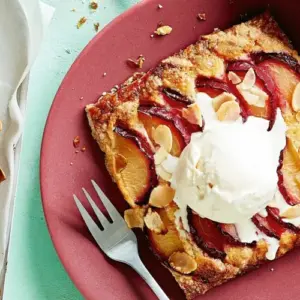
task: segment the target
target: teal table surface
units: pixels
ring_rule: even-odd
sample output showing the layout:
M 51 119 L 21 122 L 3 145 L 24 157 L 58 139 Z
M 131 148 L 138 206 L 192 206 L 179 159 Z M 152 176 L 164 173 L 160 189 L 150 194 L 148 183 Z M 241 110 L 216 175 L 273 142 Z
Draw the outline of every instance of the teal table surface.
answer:
M 45 3 L 53 5 L 56 9 L 51 25 L 48 29 L 39 55 L 31 71 L 27 106 L 25 132 L 24 131 L 17 191 L 15 202 L 15 207 L 8 259 L 8 265 L 4 291 L 4 300 L 78 300 L 83 298 L 69 278 L 58 258 L 50 238 L 45 222 L 41 202 L 39 179 L 39 171 L 40 149 L 43 131 L 49 110 L 56 92 L 64 76 L 71 65 L 80 52 L 95 34 L 93 23 L 100 22 L 100 30 L 115 17 L 139 1 L 135 0 L 98 0 L 99 8 L 93 13 L 89 8 L 89 0 L 49 0 Z M 82 16 L 86 16 L 88 20 L 80 29 L 76 29 L 77 22 Z

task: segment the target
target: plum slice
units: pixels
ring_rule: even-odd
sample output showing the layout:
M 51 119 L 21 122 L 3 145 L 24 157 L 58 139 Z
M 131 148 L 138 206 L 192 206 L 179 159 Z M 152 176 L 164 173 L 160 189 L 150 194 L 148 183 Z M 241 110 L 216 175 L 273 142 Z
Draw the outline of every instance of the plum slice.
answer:
M 157 185 L 157 177 L 155 171 L 153 153 L 151 147 L 145 137 L 136 132 L 118 127 L 115 130 L 115 149 L 116 154 L 114 157 L 114 168 L 120 177 L 123 186 L 122 190 L 126 189 L 127 193 L 127 197 L 129 197 L 131 202 L 141 204 L 147 201 L 151 189 Z M 119 158 L 122 158 L 122 168 L 118 168 L 119 162 Z
M 255 72 L 256 78 L 255 86 L 266 93 L 269 96 L 265 107 L 258 107 L 253 105 L 249 105 L 246 100 L 240 93 L 237 88 L 236 85 L 232 84 L 230 80 L 227 81 L 233 94 L 235 94 L 240 101 L 240 105 L 242 109 L 242 115 L 247 117 L 250 116 L 254 116 L 264 118 L 270 120 L 270 129 L 273 126 L 276 114 L 276 110 L 277 106 L 276 96 L 272 93 L 274 89 L 270 76 L 261 68 L 248 61 L 237 61 L 228 65 L 227 72 L 231 71 L 235 73 L 243 80 L 248 70 L 252 67 Z
M 167 262 L 169 257 L 175 252 L 180 251 L 184 251 L 184 248 L 179 236 L 179 234 L 176 228 L 174 223 L 170 219 L 167 210 L 163 209 L 156 209 L 156 211 L 160 216 L 162 221 L 167 229 L 167 232 L 164 234 L 158 234 L 152 231 L 147 228 L 147 234 L 150 245 L 152 250 L 159 259 L 163 261 Z M 172 206 L 167 209 L 172 210 Z
M 280 216 L 280 214 L 279 209 L 272 207 L 266 207 L 267 211 L 271 218 L 272 218 L 278 222 L 281 226 L 288 230 L 290 230 L 296 233 L 298 233 L 300 232 L 300 228 L 299 228 L 294 225 L 290 223 L 284 222 Z
M 139 119 L 143 124 L 148 134 L 149 137 L 153 142 L 152 137 L 152 128 L 156 128 L 160 125 L 165 125 L 169 127 L 171 131 L 173 138 L 173 142 L 171 151 L 171 155 L 179 157 L 186 144 L 185 143 L 182 136 L 178 130 L 173 123 L 173 122 L 163 119 L 154 115 L 149 114 L 144 111 L 139 111 L 138 114 Z
M 185 145 L 187 145 L 190 141 L 192 133 L 202 131 L 202 129 L 199 125 L 192 124 L 182 117 L 182 113 L 179 109 L 171 108 L 168 109 L 159 107 L 145 107 L 141 106 L 140 108 L 139 106 L 139 112 L 140 112 L 153 116 L 160 118 L 166 121 L 172 122 L 175 127 L 180 133 L 184 141 Z
M 268 236 L 273 238 L 280 239 L 281 235 L 286 231 L 286 228 L 279 222 L 270 215 L 269 216 L 269 213 L 267 217 L 262 217 L 261 215 L 257 214 L 252 217 L 252 219 L 253 223 L 264 233 Z

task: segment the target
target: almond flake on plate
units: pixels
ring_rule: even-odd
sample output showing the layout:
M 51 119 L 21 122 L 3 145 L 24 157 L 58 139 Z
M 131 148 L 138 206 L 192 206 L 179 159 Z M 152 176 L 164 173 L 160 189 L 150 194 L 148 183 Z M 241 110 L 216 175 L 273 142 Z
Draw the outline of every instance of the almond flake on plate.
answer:
M 154 33 L 157 35 L 162 36 L 169 35 L 172 31 L 173 30 L 172 27 L 168 26 L 169 25 L 166 25 L 158 27 Z

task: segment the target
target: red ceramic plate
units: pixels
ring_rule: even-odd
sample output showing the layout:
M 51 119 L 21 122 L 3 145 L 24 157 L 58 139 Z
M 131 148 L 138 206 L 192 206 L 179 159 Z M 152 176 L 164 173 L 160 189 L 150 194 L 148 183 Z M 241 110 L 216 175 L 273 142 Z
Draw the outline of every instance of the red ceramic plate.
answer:
M 196 41 L 200 34 L 210 33 L 216 27 L 225 28 L 241 21 L 240 16 L 250 15 L 263 11 L 270 3 L 269 7 L 297 47 L 300 43 L 299 34 L 300 22 L 298 1 L 226 0 L 144 0 L 116 19 L 96 36 L 80 55 L 69 71 L 57 93 L 49 115 L 44 135 L 41 153 L 41 188 L 45 215 L 53 242 L 61 260 L 70 276 L 86 299 L 92 300 L 107 299 L 155 299 L 154 295 L 140 277 L 132 270 L 123 264 L 112 262 L 103 255 L 89 234 L 73 202 L 72 194 L 76 193 L 83 201 L 81 186 L 92 191 L 90 179 L 95 179 L 121 212 L 125 209 L 126 205 L 115 184 L 112 183 L 104 165 L 103 156 L 91 136 L 84 111 L 85 104 L 95 102 L 101 93 L 122 82 L 132 74 L 133 70 L 126 66 L 125 61 L 129 58 L 135 58 L 142 53 L 146 58 L 144 71 L 154 66 L 163 58 Z M 201 298 L 213 300 L 221 299 L 240 300 L 271 299 L 299 299 L 300 268 L 294 262 L 300 260 L 300 252 L 296 250 L 280 260 L 213 290 Z M 140 248 L 142 259 L 169 296 L 173 299 L 184 299 L 183 295 L 168 271 L 161 267 L 147 247 L 146 243 L 141 237 Z M 149 38 L 160 20 L 174 28 L 172 34 L 162 38 Z M 80 135 L 81 146 L 86 146 L 86 151 L 76 154 L 72 144 L 73 138 Z M 207 21 L 199 22 L 196 17 L 199 12 L 206 12 Z M 163 5 L 163 9 L 156 9 L 159 3 Z M 101 76 L 106 71 L 107 77 Z

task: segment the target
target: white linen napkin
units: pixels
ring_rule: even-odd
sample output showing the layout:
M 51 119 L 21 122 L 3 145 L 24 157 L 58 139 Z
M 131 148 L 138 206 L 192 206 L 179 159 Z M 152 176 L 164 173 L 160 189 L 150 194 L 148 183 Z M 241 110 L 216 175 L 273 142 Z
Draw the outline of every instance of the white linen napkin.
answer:
M 3 129 L 0 133 L 0 166 L 8 178 L 0 184 L 0 283 L 2 288 L 6 267 L 6 258 L 10 232 L 13 202 L 18 170 L 18 162 L 20 147 L 20 142 L 15 152 L 15 149 L 21 135 L 23 127 L 23 117 L 25 109 L 28 81 L 28 75 L 30 68 L 36 57 L 41 43 L 45 28 L 49 23 L 54 12 L 53 8 L 37 0 L 0 0 L 0 106 L 0 119 L 3 124 Z

